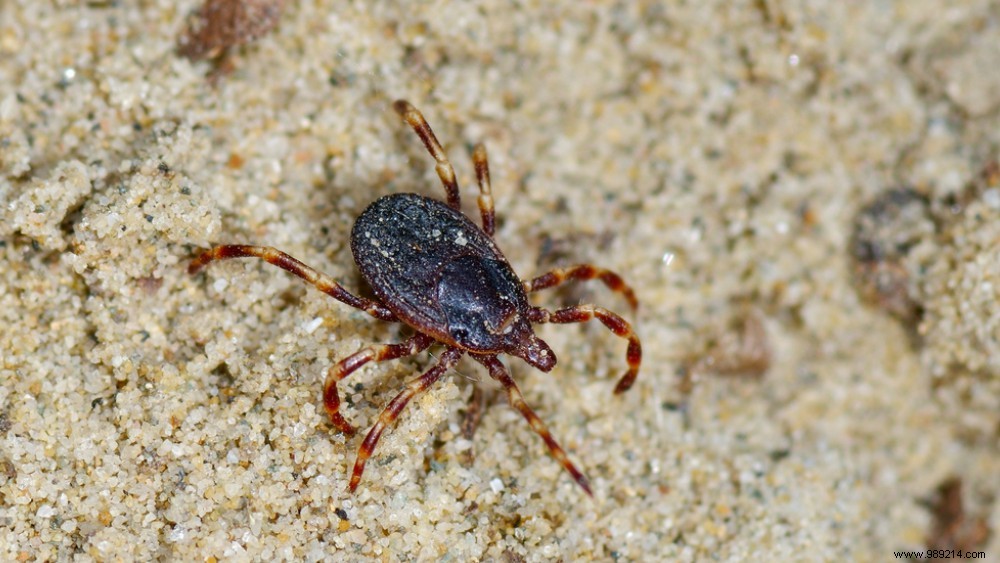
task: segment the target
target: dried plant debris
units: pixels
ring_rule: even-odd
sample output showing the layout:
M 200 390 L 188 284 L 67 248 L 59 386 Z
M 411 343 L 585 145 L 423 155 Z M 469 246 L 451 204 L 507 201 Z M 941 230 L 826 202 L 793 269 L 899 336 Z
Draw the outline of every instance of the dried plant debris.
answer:
M 943 198 L 936 211 L 940 231 L 934 243 L 934 249 L 920 265 L 920 290 L 924 314 L 918 330 L 927 347 L 927 355 L 934 366 L 952 371 L 979 372 L 985 375 L 977 386 L 968 390 L 969 397 L 991 408 L 1000 408 L 1000 379 L 996 378 L 1000 371 L 1000 325 L 996 321 L 996 305 L 1000 298 L 1000 265 L 996 258 L 1000 252 L 1000 167 L 992 161 L 957 195 Z
M 899 188 L 887 191 L 862 209 L 855 220 L 850 247 L 853 261 L 852 268 L 853 282 L 862 299 L 905 322 L 911 322 L 919 318 L 921 311 L 917 295 L 916 284 L 905 260 L 911 249 L 918 244 L 934 236 L 935 224 L 930 214 L 928 198 L 910 188 Z
M 1000 207 L 1000 163 L 991 159 L 961 190 L 933 199 L 912 188 L 893 188 L 883 193 L 861 209 L 855 219 L 850 244 L 853 284 L 863 300 L 916 327 L 924 317 L 927 303 L 935 298 L 938 291 L 928 289 L 934 271 L 934 265 L 964 252 L 969 242 L 962 233 L 962 225 L 969 220 L 979 220 Z
M 929 550 L 944 550 L 966 552 L 980 550 L 991 536 L 986 517 L 979 515 L 974 516 L 967 514 L 963 499 L 961 478 L 954 477 L 946 480 L 939 485 L 930 507 L 934 518 L 926 543 Z
M 998 293 L 1000 271 L 993 258 L 1000 247 L 1000 165 L 992 158 L 958 191 L 934 199 L 909 188 L 889 190 L 861 209 L 855 221 L 851 245 L 853 283 L 862 298 L 912 326 L 926 346 L 959 350 L 941 356 L 935 363 L 944 366 L 955 363 L 972 370 L 1000 370 L 1000 332 L 974 327 L 992 327 L 991 315 Z
M 707 373 L 729 376 L 762 377 L 770 367 L 772 360 L 772 350 L 766 328 L 761 313 L 752 307 L 744 306 L 723 323 L 712 325 L 702 331 L 700 352 L 690 356 L 683 363 L 681 391 L 690 392 L 696 378 Z
M 928 372 L 934 376 L 935 399 L 965 413 L 958 422 L 960 436 L 971 441 L 995 439 L 1000 401 L 1000 328 L 997 322 L 996 305 L 1000 300 L 1000 228 L 1000 166 L 993 157 L 959 191 L 933 197 L 909 188 L 889 190 L 861 209 L 855 221 L 851 242 L 852 282 L 862 298 L 902 321 L 910 333 Z
M 214 60 L 218 62 L 224 60 L 230 48 L 247 44 L 261 37 L 272 30 L 278 22 L 284 8 L 285 0 L 206 0 L 202 7 L 189 18 L 188 27 L 179 40 L 178 50 L 181 55 L 193 60 Z

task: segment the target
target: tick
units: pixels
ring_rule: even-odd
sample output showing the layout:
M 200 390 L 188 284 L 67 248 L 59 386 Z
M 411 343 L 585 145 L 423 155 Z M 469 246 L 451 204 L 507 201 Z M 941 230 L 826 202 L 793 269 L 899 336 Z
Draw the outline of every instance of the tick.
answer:
M 445 347 L 434 366 L 411 382 L 386 406 L 360 446 L 348 489 L 354 491 L 383 432 L 394 423 L 410 400 L 428 390 L 466 354 L 481 364 L 505 390 L 510 404 L 524 417 L 554 457 L 590 496 L 590 485 L 528 404 L 498 355 L 510 354 L 547 373 L 558 362 L 551 348 L 533 332 L 533 323 L 580 323 L 596 318 L 628 344 L 626 355 L 628 368 L 613 390 L 616 395 L 627 391 L 635 382 L 641 362 L 641 342 L 627 321 L 611 311 L 587 303 L 553 311 L 530 305 L 528 294 L 574 280 L 600 280 L 610 289 L 623 295 L 634 311 L 638 303 L 634 292 L 617 273 L 588 264 L 556 269 L 527 281 L 520 280 L 493 239 L 495 224 L 486 150 L 482 144 L 475 146 L 472 157 L 479 188 L 478 205 L 483 226 L 479 227 L 461 212 L 459 190 L 452 165 L 422 114 L 406 100 L 395 101 L 394 108 L 411 127 L 436 161 L 436 170 L 445 190 L 446 202 L 410 193 L 387 195 L 376 200 L 357 218 L 351 233 L 351 248 L 355 263 L 377 299 L 369 299 L 351 294 L 335 280 L 283 252 L 270 247 L 241 245 L 219 245 L 197 256 L 187 269 L 193 275 L 215 260 L 255 256 L 297 276 L 329 296 L 384 321 L 403 322 L 416 332 L 401 343 L 368 346 L 338 362 L 327 373 L 322 402 L 334 426 L 349 436 L 355 431 L 341 413 L 337 383 L 366 364 L 414 355 L 437 343 Z

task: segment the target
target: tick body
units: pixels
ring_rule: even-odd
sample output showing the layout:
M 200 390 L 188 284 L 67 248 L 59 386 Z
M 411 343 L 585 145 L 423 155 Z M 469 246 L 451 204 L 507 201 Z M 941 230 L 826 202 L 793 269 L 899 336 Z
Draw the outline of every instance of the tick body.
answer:
M 513 353 L 547 372 L 555 365 L 555 355 L 530 329 L 531 310 L 523 285 L 493 241 L 463 214 L 436 200 L 413 194 L 383 196 L 360 215 L 353 228 L 351 244 L 356 264 L 377 297 L 402 321 L 438 342 L 476 354 Z
M 373 301 L 350 293 L 334 280 L 273 247 L 223 245 L 204 252 L 189 265 L 189 273 L 196 273 L 212 261 L 240 257 L 257 257 L 293 273 L 326 294 L 382 320 L 406 323 L 416 333 L 401 343 L 367 347 L 335 364 L 328 372 L 323 395 L 324 405 L 333 425 L 349 435 L 355 431 L 339 411 L 340 404 L 337 383 L 370 361 L 384 361 L 416 354 L 437 343 L 445 348 L 437 363 L 425 373 L 409 382 L 382 412 L 360 446 L 348 489 L 353 491 L 359 483 L 366 463 L 385 429 L 392 425 L 410 400 L 428 389 L 465 355 L 484 365 L 492 378 L 505 388 L 510 405 L 518 410 L 544 442 L 553 456 L 588 494 L 592 494 L 587 478 L 578 470 L 526 402 L 498 354 L 511 354 L 548 373 L 556 364 L 556 354 L 533 332 L 532 323 L 575 323 L 597 318 L 611 331 L 628 341 L 626 357 L 628 368 L 615 387 L 615 394 L 626 391 L 634 383 L 641 361 L 641 343 L 627 322 L 615 313 L 590 304 L 551 311 L 530 305 L 527 294 L 574 280 L 597 279 L 626 298 L 634 310 L 638 306 L 634 293 L 616 273 L 587 264 L 557 269 L 525 282 L 519 279 L 493 239 L 494 215 L 486 154 L 481 144 L 472 153 L 480 191 L 478 202 L 483 226 L 479 227 L 460 211 L 460 195 L 452 166 L 423 116 L 408 102 L 398 101 L 393 106 L 415 131 L 436 161 L 436 170 L 446 191 L 446 203 L 416 194 L 393 194 L 374 201 L 357 219 L 352 230 L 351 247 L 356 264 L 377 298 Z

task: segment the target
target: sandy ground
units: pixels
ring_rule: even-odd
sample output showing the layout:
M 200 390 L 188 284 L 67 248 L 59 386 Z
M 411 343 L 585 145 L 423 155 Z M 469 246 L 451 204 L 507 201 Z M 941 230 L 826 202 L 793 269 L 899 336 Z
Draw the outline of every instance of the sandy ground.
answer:
M 829 2 L 297 2 L 289 3 L 273 31 L 218 64 L 179 57 L 176 44 L 196 1 L 55 2 L 4 0 L 0 13 L 0 560 L 585 560 L 892 560 L 892 550 L 923 548 L 934 533 L 934 492 L 947 478 L 961 479 L 965 518 L 986 531 L 963 544 L 1000 559 L 1000 315 L 1000 188 L 985 170 L 1000 146 L 1000 6 L 995 2 Z M 632 319 L 645 345 L 643 372 L 632 391 L 613 398 L 614 380 L 625 367 L 624 343 L 596 323 L 538 328 L 561 360 L 549 375 L 512 358 L 507 362 L 532 405 L 594 484 L 593 500 L 576 487 L 478 364 L 468 361 L 408 408 L 380 444 L 355 495 L 345 490 L 361 435 L 346 438 L 329 425 L 319 396 L 327 368 L 365 344 L 397 341 L 408 333 L 334 301 L 272 266 L 251 259 L 212 265 L 204 275 L 188 276 L 186 266 L 199 247 L 232 242 L 275 245 L 356 289 L 359 283 L 348 244 L 353 219 L 377 196 L 401 192 L 443 195 L 427 153 L 390 107 L 395 98 L 407 98 L 424 112 L 454 161 L 469 214 L 476 216 L 470 145 L 481 140 L 488 147 L 498 214 L 497 241 L 525 278 L 557 265 L 588 261 L 620 272 L 639 294 L 640 313 L 595 282 L 540 296 L 552 308 L 593 301 Z M 902 186 L 919 194 L 920 214 L 874 297 L 863 292 L 855 226 L 860 209 Z M 365 429 L 400 388 L 440 354 L 364 367 L 341 386 L 347 420 Z M 488 404 L 471 440 L 461 431 L 477 384 Z M 901 296 L 912 306 L 908 317 L 878 306 Z M 895 241 L 895 214 L 879 223 Z

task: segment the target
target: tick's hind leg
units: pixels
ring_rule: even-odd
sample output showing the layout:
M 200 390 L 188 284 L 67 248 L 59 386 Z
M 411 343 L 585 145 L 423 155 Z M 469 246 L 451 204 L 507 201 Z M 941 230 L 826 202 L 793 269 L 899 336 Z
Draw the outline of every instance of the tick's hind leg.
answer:
M 398 100 L 393 104 L 394 110 L 412 127 L 436 162 L 435 169 L 445 189 L 448 205 L 457 211 L 461 211 L 460 196 L 454 170 L 444 150 L 420 111 L 406 100 Z
M 472 157 L 480 190 L 480 194 L 477 201 L 482 220 L 482 226 L 483 230 L 488 236 L 493 237 L 495 228 L 495 220 L 494 201 L 492 196 L 487 155 L 485 146 L 481 144 L 477 144 L 473 152 Z
M 331 420 L 332 424 L 346 434 L 353 434 L 355 430 L 339 412 L 340 401 L 337 387 L 337 383 L 371 361 L 381 362 L 417 354 L 433 344 L 433 339 L 421 333 L 418 333 L 403 342 L 396 344 L 369 346 L 341 360 L 328 371 L 323 394 L 324 406 Z
M 634 383 L 637 377 L 641 362 L 642 353 L 640 340 L 627 321 L 615 313 L 593 305 L 581 305 L 563 309 L 552 312 L 541 308 L 531 308 L 531 322 L 542 323 L 552 323 L 563 324 L 584 322 L 596 317 L 609 329 L 618 336 L 628 340 L 628 346 L 626 354 L 628 369 L 618 382 L 614 390 L 614 394 L 620 394 L 628 390 Z
M 517 386 L 507 370 L 496 356 L 472 356 L 488 369 L 491 377 L 500 383 L 506 391 L 510 405 L 524 417 L 536 433 L 543 439 L 551 454 L 584 490 L 588 495 L 593 496 L 588 480 L 583 474 L 569 459 L 567 454 L 552 436 L 543 422 L 527 404 Z
M 366 312 L 378 319 L 389 321 L 397 321 L 396 316 L 388 309 L 375 301 L 351 294 L 332 278 L 316 270 L 287 254 L 271 247 L 244 245 L 222 245 L 203 252 L 190 263 L 188 270 L 189 274 L 195 274 L 212 262 L 231 258 L 252 257 L 258 258 L 294 274 L 312 285 L 320 291 L 346 304 Z
M 367 460 L 372 454 L 384 430 L 395 422 L 401 412 L 412 398 L 424 392 L 443 376 L 446 371 L 455 365 L 465 352 L 459 348 L 448 348 L 441 356 L 437 364 L 421 376 L 409 382 L 404 390 L 396 396 L 382 412 L 377 422 L 369 431 L 359 449 L 356 461 L 349 484 L 349 489 L 352 493 L 360 482 Z
M 599 279 L 611 290 L 623 295 L 634 312 L 638 306 L 638 301 L 634 292 L 623 280 L 619 275 L 612 271 L 587 264 L 582 264 L 569 267 L 556 269 L 523 283 L 526 292 L 529 293 L 558 286 L 569 281 Z

